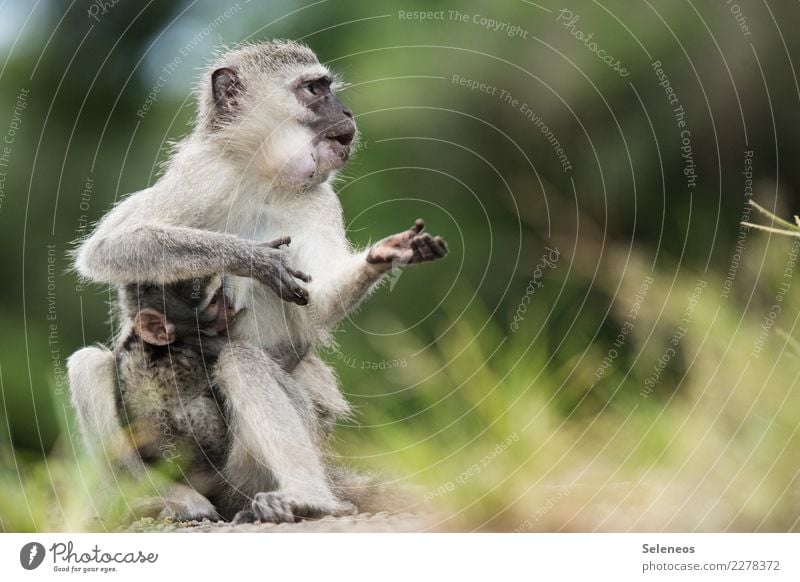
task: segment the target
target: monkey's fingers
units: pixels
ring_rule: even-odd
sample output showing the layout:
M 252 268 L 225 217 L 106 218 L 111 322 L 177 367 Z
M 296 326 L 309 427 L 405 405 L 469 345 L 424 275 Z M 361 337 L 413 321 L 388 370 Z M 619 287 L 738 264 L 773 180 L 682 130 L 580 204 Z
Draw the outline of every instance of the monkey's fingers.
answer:
M 308 304 L 308 291 L 299 285 L 289 272 L 288 268 L 287 270 L 281 273 L 281 277 L 278 294 L 282 299 L 304 306 Z
M 284 236 L 261 244 L 268 247 L 277 249 L 283 246 L 288 246 L 291 242 L 292 239 L 291 236 Z
M 446 242 L 444 238 L 440 236 L 436 236 L 433 240 L 433 244 L 432 249 L 437 258 L 443 258 L 448 254 L 449 250 Z
M 312 280 L 311 276 L 301 271 L 292 269 L 288 269 L 292 276 L 301 280 L 306 283 L 310 283 Z
M 418 218 L 413 226 L 409 230 L 412 236 L 416 235 L 422 232 L 424 228 L 425 224 L 423 218 Z
M 410 242 L 414 257 L 413 262 L 424 262 L 433 260 L 435 258 L 430 248 L 432 242 L 432 238 L 428 233 L 415 236 Z
M 433 237 L 428 233 L 423 233 L 411 239 L 411 245 L 414 255 L 414 262 L 425 262 L 443 258 L 448 253 L 446 243 L 442 237 Z
M 283 300 L 303 306 L 308 305 L 308 294 L 295 280 L 288 272 L 283 271 L 273 275 L 261 281 L 266 285 L 279 297 Z
M 285 300 L 296 304 L 302 306 L 308 305 L 308 293 L 304 290 L 300 288 L 296 289 L 288 289 L 280 294 L 281 298 Z

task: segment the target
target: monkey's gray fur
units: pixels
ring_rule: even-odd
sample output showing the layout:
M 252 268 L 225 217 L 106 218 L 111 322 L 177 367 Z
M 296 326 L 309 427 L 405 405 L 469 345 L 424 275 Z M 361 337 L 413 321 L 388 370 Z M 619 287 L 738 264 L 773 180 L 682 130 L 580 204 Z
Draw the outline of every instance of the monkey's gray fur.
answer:
M 354 507 L 335 495 L 314 420 L 314 403 L 323 403 L 332 417 L 350 412 L 332 371 L 316 354 L 315 347 L 329 339 L 329 332 L 363 300 L 392 266 L 427 262 L 447 255 L 445 240 L 422 232 L 422 222 L 365 250 L 354 252 L 346 236 L 341 206 L 330 180 L 348 159 L 356 130 L 352 113 L 334 96 L 335 78 L 306 46 L 284 40 L 244 46 L 221 54 L 198 85 L 198 119 L 193 132 L 179 144 L 158 183 L 123 200 L 101 222 L 75 253 L 78 273 L 94 281 L 118 285 L 140 282 L 164 284 L 222 273 L 231 278 L 236 308 L 245 310 L 229 333 L 233 343 L 220 352 L 215 371 L 217 384 L 226 404 L 232 435 L 227 467 L 231 480 L 251 507 L 241 518 L 282 521 L 305 516 L 350 512 Z M 83 348 L 69 359 L 71 392 L 85 439 L 94 444 L 115 438 L 120 426 L 113 405 L 114 356 L 101 348 Z M 291 354 L 297 365 L 287 374 L 275 354 Z M 187 502 L 192 517 L 202 516 L 207 509 L 194 497 Z M 278 249 L 262 242 L 286 236 L 287 249 Z

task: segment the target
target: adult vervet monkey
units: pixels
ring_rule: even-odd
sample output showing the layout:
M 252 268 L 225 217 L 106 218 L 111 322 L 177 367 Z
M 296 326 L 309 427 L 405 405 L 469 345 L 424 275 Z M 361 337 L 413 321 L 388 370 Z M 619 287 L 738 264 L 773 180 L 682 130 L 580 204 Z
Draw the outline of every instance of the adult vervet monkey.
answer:
M 227 472 L 246 503 L 239 518 L 277 521 L 353 511 L 352 505 L 334 496 L 310 409 L 320 407 L 335 415 L 349 411 L 332 371 L 313 350 L 366 297 L 392 265 L 422 263 L 446 256 L 446 241 L 423 232 L 421 219 L 411 229 L 384 239 L 369 249 L 354 252 L 346 237 L 341 205 L 331 185 L 331 177 L 347 162 L 357 129 L 351 112 L 334 96 L 335 78 L 308 47 L 289 41 L 275 41 L 243 46 L 222 54 L 203 77 L 198 89 L 198 115 L 193 132 L 179 143 L 163 175 L 153 186 L 129 196 L 108 213 L 76 251 L 77 272 L 90 280 L 120 286 L 140 281 L 162 285 L 220 273 L 233 278 L 235 309 L 242 310 L 229 334 L 233 343 L 218 356 L 216 381 L 226 401 L 232 435 Z M 94 346 L 77 351 L 68 361 L 72 396 L 87 444 L 101 444 L 120 430 L 114 407 L 114 361 L 112 353 Z M 181 519 L 206 517 L 209 503 L 198 493 L 182 491 L 169 505 L 171 513 Z M 277 380 L 290 360 L 292 386 L 283 386 Z M 283 237 L 285 249 L 275 242 Z

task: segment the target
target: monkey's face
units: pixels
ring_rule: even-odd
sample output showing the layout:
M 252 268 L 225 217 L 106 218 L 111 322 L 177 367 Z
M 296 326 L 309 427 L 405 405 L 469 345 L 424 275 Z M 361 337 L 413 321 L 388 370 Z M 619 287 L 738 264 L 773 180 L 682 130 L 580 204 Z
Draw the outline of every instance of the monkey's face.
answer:
M 332 90 L 333 78 L 328 74 L 321 74 L 312 71 L 296 80 L 293 87 L 295 97 L 313 116 L 311 121 L 307 124 L 313 133 L 312 141 L 315 150 L 317 167 L 326 173 L 340 168 L 348 161 L 351 151 L 351 146 L 356 136 L 356 127 L 352 113 L 335 95 Z
M 227 54 L 210 74 L 210 101 L 200 106 L 211 121 L 211 132 L 224 139 L 225 146 L 239 153 L 248 168 L 280 188 L 292 191 L 302 190 L 325 181 L 348 161 L 356 134 L 356 127 L 352 112 L 334 95 L 335 83 L 332 74 L 320 64 L 311 50 L 299 44 L 280 41 L 246 46 Z
M 278 114 L 280 119 L 276 128 L 266 132 L 254 165 L 275 184 L 290 191 L 297 191 L 326 181 L 348 161 L 357 132 L 352 112 L 337 98 L 333 90 L 334 81 L 330 73 L 320 65 L 288 74 L 281 90 L 282 97 L 265 102 L 262 108 L 263 119 Z M 286 102 L 286 108 L 282 110 L 275 103 Z M 264 94 L 271 94 L 270 89 L 264 88 Z

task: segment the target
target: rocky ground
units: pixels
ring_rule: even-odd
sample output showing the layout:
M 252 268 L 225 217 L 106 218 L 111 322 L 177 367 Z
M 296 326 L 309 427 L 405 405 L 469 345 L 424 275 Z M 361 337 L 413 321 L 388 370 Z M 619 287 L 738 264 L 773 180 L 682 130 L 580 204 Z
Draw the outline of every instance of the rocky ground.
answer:
M 125 531 L 130 532 L 218 533 L 234 532 L 249 533 L 336 533 L 375 533 L 398 532 L 415 532 L 430 531 L 431 524 L 429 518 L 421 514 L 392 514 L 384 512 L 375 514 L 363 513 L 355 516 L 339 517 L 327 517 L 317 520 L 308 520 L 297 523 L 285 524 L 262 523 L 233 525 L 225 522 L 212 522 L 208 520 L 185 522 L 177 522 L 170 520 L 156 520 L 152 518 L 141 519 L 131 524 Z

